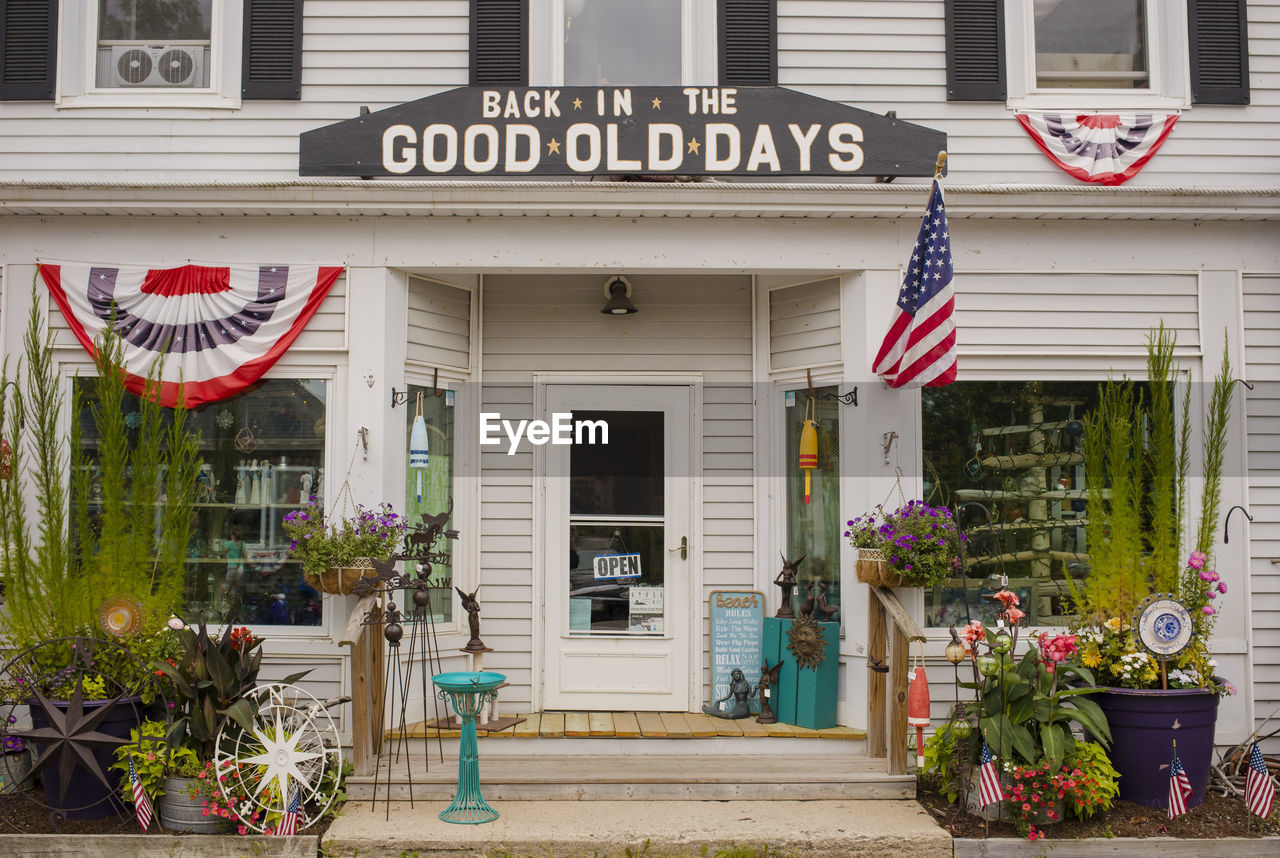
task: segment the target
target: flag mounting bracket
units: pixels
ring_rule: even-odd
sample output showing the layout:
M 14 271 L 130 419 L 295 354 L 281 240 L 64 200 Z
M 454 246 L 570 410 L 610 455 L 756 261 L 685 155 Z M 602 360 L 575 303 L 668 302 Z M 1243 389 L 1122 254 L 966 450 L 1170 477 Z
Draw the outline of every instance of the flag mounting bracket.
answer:
M 823 393 L 820 398 L 824 400 L 836 400 L 845 405 L 849 405 L 858 406 L 857 387 L 855 386 L 852 390 L 844 394 L 832 393 Z M 808 395 L 811 399 L 818 398 L 815 393 L 812 379 L 811 370 L 806 369 L 806 378 L 808 389 Z

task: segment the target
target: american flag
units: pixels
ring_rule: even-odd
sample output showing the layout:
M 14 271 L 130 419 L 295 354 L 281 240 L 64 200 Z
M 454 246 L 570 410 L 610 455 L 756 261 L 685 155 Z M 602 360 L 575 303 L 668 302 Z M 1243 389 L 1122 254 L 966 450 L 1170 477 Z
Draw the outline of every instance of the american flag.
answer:
M 1168 816 L 1171 820 L 1185 813 L 1187 809 L 1186 800 L 1193 792 L 1189 779 L 1176 754 L 1176 745 L 1173 752 L 1170 774 L 1168 810 Z
M 297 831 L 300 808 L 300 791 L 296 786 L 292 791 L 288 807 L 276 831 L 277 836 L 293 836 Z
M 897 300 L 898 312 L 874 360 L 873 369 L 891 388 L 912 388 L 948 385 L 956 380 L 957 369 L 952 257 L 942 193 L 939 182 L 935 179 L 929 201 Z
M 142 830 L 147 831 L 152 820 L 153 811 L 144 789 L 136 773 L 131 755 L 128 759 L 136 819 Z
M 995 759 L 984 739 L 982 750 L 980 772 L 980 783 L 979 800 L 982 807 L 1006 799 L 994 761 Z
M 1245 793 L 1245 799 L 1249 810 L 1256 815 L 1265 819 L 1270 816 L 1275 795 L 1275 788 L 1262 755 L 1255 740 L 1249 756 L 1249 765 Z

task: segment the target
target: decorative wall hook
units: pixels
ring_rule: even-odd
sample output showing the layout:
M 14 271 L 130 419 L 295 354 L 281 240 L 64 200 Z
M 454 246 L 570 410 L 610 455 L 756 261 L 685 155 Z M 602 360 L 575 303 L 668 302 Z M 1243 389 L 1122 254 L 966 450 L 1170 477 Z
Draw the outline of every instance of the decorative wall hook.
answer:
M 362 447 L 363 455 L 367 458 L 369 450 L 369 442 L 368 444 L 369 430 L 367 427 L 360 427 L 357 433 Z
M 894 442 L 898 440 L 898 434 L 895 430 L 882 434 L 883 462 L 886 465 L 890 464 L 889 454 Z
M 1229 535 L 1228 528 L 1231 515 L 1237 509 L 1241 510 L 1250 523 L 1254 521 L 1254 517 L 1250 514 L 1246 508 L 1240 505 L 1236 505 L 1230 508 L 1224 519 L 1224 545 L 1229 543 Z
M 407 390 L 403 391 L 398 391 L 393 387 L 391 391 L 391 408 L 394 408 L 398 405 L 408 403 L 411 393 Z
M 852 390 L 844 394 L 838 394 L 832 393 L 824 394 L 822 398 L 828 400 L 836 400 L 840 402 L 844 405 L 849 405 L 858 406 L 858 393 L 856 385 Z
M 1244 385 L 1250 391 L 1254 390 L 1254 384 L 1249 382 L 1242 378 L 1236 378 L 1238 379 L 1233 379 L 1233 383 L 1239 383 Z

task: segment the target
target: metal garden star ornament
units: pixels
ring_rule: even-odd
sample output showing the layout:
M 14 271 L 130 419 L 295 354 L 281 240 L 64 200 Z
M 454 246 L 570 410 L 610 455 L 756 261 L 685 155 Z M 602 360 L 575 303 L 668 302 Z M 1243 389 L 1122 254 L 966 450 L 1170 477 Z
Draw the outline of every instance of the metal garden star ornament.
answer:
M 115 789 L 103 772 L 92 751 L 94 747 L 114 747 L 130 743 L 128 739 L 112 736 L 98 731 L 97 727 L 123 699 L 123 694 L 107 700 L 86 714 L 83 703 L 83 677 L 81 677 L 64 711 L 36 689 L 35 698 L 50 726 L 23 731 L 17 731 L 12 734 L 38 746 L 41 752 L 32 767 L 33 774 L 43 770 L 57 758 L 60 781 L 59 802 L 64 801 L 76 767 L 84 768 L 109 790 Z
M 258 794 L 273 780 L 278 782 L 280 795 L 286 798 L 291 794 L 289 781 L 291 777 L 299 783 L 305 793 L 314 792 L 314 787 L 299 769 L 299 763 L 317 758 L 319 754 L 302 751 L 297 748 L 303 732 L 295 730 L 287 736 L 280 715 L 280 709 L 276 708 L 274 725 L 261 726 L 253 731 L 253 735 L 263 748 L 262 753 L 242 759 L 244 763 L 262 766 L 266 769 L 258 785 Z

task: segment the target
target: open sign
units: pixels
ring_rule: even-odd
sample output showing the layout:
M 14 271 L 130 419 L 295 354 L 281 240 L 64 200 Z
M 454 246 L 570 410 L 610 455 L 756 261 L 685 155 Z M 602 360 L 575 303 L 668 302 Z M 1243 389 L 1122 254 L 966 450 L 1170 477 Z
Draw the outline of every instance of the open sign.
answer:
M 598 580 L 638 577 L 642 574 L 640 556 L 639 554 L 597 555 L 594 560 L 594 577 Z

